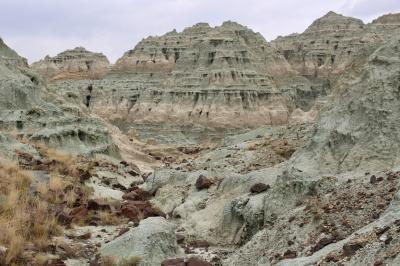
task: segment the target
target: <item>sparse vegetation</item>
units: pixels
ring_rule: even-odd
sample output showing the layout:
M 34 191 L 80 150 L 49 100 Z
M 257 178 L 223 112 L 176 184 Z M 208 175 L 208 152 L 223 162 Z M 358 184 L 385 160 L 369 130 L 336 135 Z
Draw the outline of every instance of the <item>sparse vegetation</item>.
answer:
M 111 256 L 105 256 L 101 258 L 101 262 L 100 265 L 103 266 L 138 266 L 141 260 L 141 258 L 137 256 L 133 256 L 133 257 L 127 259 L 127 258 L 121 260 L 117 263 L 115 259 Z
M 33 194 L 30 190 L 32 179 L 27 172 L 20 170 L 16 165 L 4 160 L 0 160 L 0 173 L 1 177 L 0 189 L 1 193 L 0 210 L 0 228 L 2 228 L 2 233 L 0 236 L 0 245 L 6 246 L 7 250 L 5 257 L 0 258 L 2 264 L 8 265 L 13 263 L 18 264 L 22 263 L 22 257 L 24 249 L 28 246 L 37 251 L 45 251 L 48 247 L 49 241 L 52 236 L 61 234 L 62 230 L 49 206 L 48 202 Z
M 26 251 L 31 251 L 36 254 L 48 252 L 52 242 L 52 237 L 62 234 L 63 228 L 59 223 L 57 215 L 63 213 L 68 216 L 79 208 L 83 208 L 84 212 L 72 217 L 71 223 L 85 225 L 92 220 L 98 221 L 102 224 L 117 224 L 121 223 L 121 218 L 112 214 L 111 208 L 89 210 L 85 208 L 92 190 L 81 182 L 81 173 L 92 167 L 91 161 L 79 162 L 75 157 L 40 147 L 38 149 L 41 156 L 40 163 L 25 154 L 23 167 L 3 159 L 0 160 L 0 227 L 2 231 L 0 238 L 0 246 L 4 246 L 7 250 L 0 259 L 0 265 L 7 265 L 13 264 L 20 265 L 32 264 L 37 265 L 46 265 L 46 255 L 40 256 L 27 255 Z M 29 170 L 39 170 L 47 172 L 42 178 L 34 180 L 30 174 Z M 111 203 L 104 201 L 99 201 L 100 207 Z

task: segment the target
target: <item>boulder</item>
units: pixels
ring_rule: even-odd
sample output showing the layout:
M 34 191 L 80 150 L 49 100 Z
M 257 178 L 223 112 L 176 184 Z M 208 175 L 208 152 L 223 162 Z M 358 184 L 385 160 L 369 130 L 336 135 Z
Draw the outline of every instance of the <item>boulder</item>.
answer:
M 209 179 L 203 175 L 200 175 L 196 181 L 195 185 L 198 190 L 207 189 L 214 183 Z
M 161 266 L 186 266 L 186 264 L 183 258 L 178 258 L 174 259 L 170 259 L 164 260 L 161 264 Z
M 346 256 L 353 256 L 357 251 L 357 250 L 361 249 L 364 245 L 365 244 L 359 241 L 352 241 L 343 245 L 343 255 Z
M 122 198 L 125 200 L 138 201 L 143 201 L 149 199 L 151 196 L 152 195 L 148 192 L 141 189 L 137 187 L 134 187 L 127 193 L 122 196 Z
M 111 210 L 111 206 L 108 204 L 104 204 L 100 203 L 96 200 L 92 199 L 90 199 L 87 204 L 87 208 L 88 210 L 103 211 L 109 211 Z
M 174 229 L 175 231 L 175 226 L 161 217 L 152 217 L 141 221 L 138 227 L 133 228 L 128 232 L 123 235 L 104 245 L 100 250 L 101 256 L 111 256 L 118 262 L 123 259 L 128 259 L 135 256 L 140 257 L 140 266 L 147 266 L 160 265 L 165 259 L 178 256 L 180 252 L 179 247 L 177 244 Z
M 269 189 L 270 189 L 270 185 L 262 183 L 257 183 L 253 185 L 250 190 L 253 193 L 260 193 L 265 191 Z
M 189 258 L 186 262 L 186 266 L 211 266 L 211 264 L 197 257 L 193 257 Z
M 153 217 L 160 216 L 166 218 L 166 214 L 157 208 L 153 207 L 150 202 L 146 201 L 128 201 L 122 206 L 121 211 L 120 211 L 122 215 L 137 223 L 141 220 L 149 217 Z

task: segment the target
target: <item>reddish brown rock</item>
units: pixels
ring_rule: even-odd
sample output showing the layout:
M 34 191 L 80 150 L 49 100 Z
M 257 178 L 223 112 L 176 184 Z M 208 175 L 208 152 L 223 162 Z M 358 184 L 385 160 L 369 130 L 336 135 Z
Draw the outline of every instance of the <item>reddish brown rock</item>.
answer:
M 193 257 L 189 258 L 186 262 L 186 266 L 212 266 L 211 264 L 197 257 Z
M 292 259 L 297 257 L 297 253 L 296 252 L 291 250 L 287 250 L 283 255 L 283 258 L 286 259 Z
M 51 259 L 47 261 L 45 265 L 52 266 L 64 266 L 66 265 L 63 260 L 59 258 L 54 258 L 56 259 Z
M 128 227 L 124 227 L 122 228 L 121 228 L 118 234 L 118 236 L 120 236 L 124 234 L 129 231 L 129 228 Z
M 209 179 L 203 175 L 200 175 L 196 181 L 195 185 L 198 190 L 207 189 L 214 183 Z
M 69 215 L 73 217 L 73 219 L 80 219 L 87 216 L 88 211 L 86 207 L 84 206 L 79 206 L 81 207 L 77 207 L 73 208 L 70 212 Z
M 166 214 L 159 209 L 158 208 L 154 208 L 148 201 L 128 201 L 127 203 L 122 206 L 121 211 L 120 211 L 122 215 L 137 223 L 141 220 L 150 217 L 155 217 L 160 216 L 166 218 Z
M 71 224 L 73 217 L 69 215 L 64 212 L 60 212 L 57 216 L 57 221 L 62 225 L 67 226 Z
M 311 250 L 313 253 L 332 243 L 336 241 L 335 240 L 333 237 L 325 237 L 321 238 Z
M 91 238 L 91 232 L 86 232 L 88 233 L 85 233 L 81 235 L 76 236 L 77 239 L 86 240 Z
M 141 215 L 140 211 L 136 206 L 132 205 L 126 205 L 121 208 L 121 214 L 126 217 L 135 222 L 136 223 L 138 223 L 141 219 L 140 215 Z
M 91 199 L 90 199 L 87 204 L 87 209 L 89 210 L 93 210 L 110 211 L 111 209 L 111 208 L 109 204 L 102 204 L 95 200 Z
M 169 259 L 165 260 L 161 263 L 161 266 L 186 266 L 186 264 L 183 258 L 177 258 L 173 259 Z
M 151 194 L 150 193 L 139 188 L 135 186 L 136 187 L 131 188 L 129 192 L 123 195 L 122 197 L 124 200 L 137 201 L 143 201 L 148 200 L 151 196 Z
M 185 238 L 185 236 L 181 234 L 176 234 L 177 243 L 180 244 L 182 244 L 184 242 Z
M 356 241 L 357 242 L 352 242 L 344 244 L 343 248 L 343 252 L 344 256 L 353 256 L 357 251 L 357 250 L 361 249 L 364 245 L 360 242 Z
M 260 193 L 265 191 L 269 189 L 270 189 L 270 185 L 262 183 L 257 183 L 253 185 L 250 190 L 253 193 Z
M 144 219 L 150 217 L 156 217 L 160 216 L 166 218 L 166 214 L 159 209 L 157 208 L 151 207 L 153 206 L 147 206 L 143 211 L 143 213 Z

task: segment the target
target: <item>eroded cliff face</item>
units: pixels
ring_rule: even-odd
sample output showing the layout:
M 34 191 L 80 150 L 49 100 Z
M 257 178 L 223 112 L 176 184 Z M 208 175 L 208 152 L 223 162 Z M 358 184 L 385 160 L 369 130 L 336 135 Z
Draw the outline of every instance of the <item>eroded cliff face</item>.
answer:
M 150 37 L 143 40 L 133 49 L 125 53 L 101 80 L 93 81 L 76 81 L 66 76 L 52 86 L 59 88 L 58 92 L 77 102 L 86 102 L 86 97 L 90 95 L 89 109 L 119 126 L 142 128 L 144 124 L 153 127 L 165 124 L 181 126 L 196 125 L 215 128 L 245 128 L 263 125 L 282 125 L 314 121 L 321 108 L 325 106 L 331 96 L 335 97 L 346 89 L 341 77 L 348 76 L 351 70 L 360 73 L 369 56 L 381 45 L 387 41 L 400 26 L 397 15 L 384 16 L 369 24 L 365 24 L 360 20 L 330 12 L 324 16 L 316 20 L 304 33 L 281 37 L 269 43 L 259 34 L 235 22 L 226 22 L 222 25 L 214 28 L 205 23 L 199 23 L 180 32 L 173 31 L 159 37 Z M 87 87 L 92 82 L 94 90 L 88 93 Z
M 47 80 L 51 81 L 68 79 L 75 80 L 87 80 L 100 79 L 109 71 L 109 61 L 103 54 L 91 52 L 82 47 L 77 47 L 77 48 L 63 52 L 54 57 L 47 56 L 42 60 L 31 65 L 32 70 Z
M 270 43 L 276 49 L 278 53 L 282 54 L 294 70 L 302 75 L 310 79 L 317 78 L 327 78 L 333 81 L 349 69 L 362 66 L 366 61 L 370 54 L 386 41 L 391 38 L 391 31 L 399 28 L 400 24 L 399 16 L 391 15 L 386 17 L 379 18 L 370 24 L 364 24 L 361 20 L 340 15 L 330 11 L 329 13 L 313 22 L 302 34 L 294 34 L 284 37 L 280 37 Z
M 29 69 L 26 60 L 0 41 L 0 127 L 1 133 L 0 138 L 1 153 L 11 157 L 15 149 L 28 148 L 19 142 L 24 140 L 59 148 L 70 152 L 82 154 L 103 153 L 118 156 L 118 151 L 108 132 L 97 119 L 91 118 L 77 107 L 69 104 L 53 93 L 48 91 L 43 80 Z
M 329 84 L 320 80 L 311 82 L 293 71 L 283 56 L 275 52 L 262 36 L 239 24 L 232 22 L 225 22 L 222 26 L 213 28 L 202 22 L 179 33 L 174 31 L 159 37 L 150 37 L 142 41 L 132 50 L 125 53 L 102 80 L 95 82 L 90 105 L 93 111 L 112 121 L 123 120 L 132 124 L 152 124 L 165 123 L 179 125 L 198 124 L 215 128 L 243 128 L 266 124 L 273 125 L 287 124 L 293 110 L 300 107 L 307 111 L 311 109 L 316 98 L 329 92 Z M 66 94 L 75 94 L 79 100 L 85 97 L 89 82 L 75 82 L 67 79 L 54 85 L 65 89 L 60 91 Z M 293 100 L 300 97 L 302 100 Z

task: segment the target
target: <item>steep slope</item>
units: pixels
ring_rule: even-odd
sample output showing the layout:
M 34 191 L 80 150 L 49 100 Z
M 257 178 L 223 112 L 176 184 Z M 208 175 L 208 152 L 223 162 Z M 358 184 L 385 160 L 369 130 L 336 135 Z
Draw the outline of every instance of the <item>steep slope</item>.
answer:
M 394 40 L 376 51 L 370 56 L 367 63 L 363 68 L 360 76 L 346 76 L 342 78 L 342 93 L 334 99 L 329 110 L 321 114 L 315 133 L 307 147 L 297 155 L 294 165 L 301 161 L 308 165 L 306 169 L 328 172 L 340 172 L 357 169 L 381 169 L 385 167 L 390 167 L 399 162 L 399 134 L 397 127 L 399 120 L 399 85 L 399 64 L 400 60 L 398 52 L 399 46 L 399 40 Z M 399 30 L 393 35 L 398 37 Z

